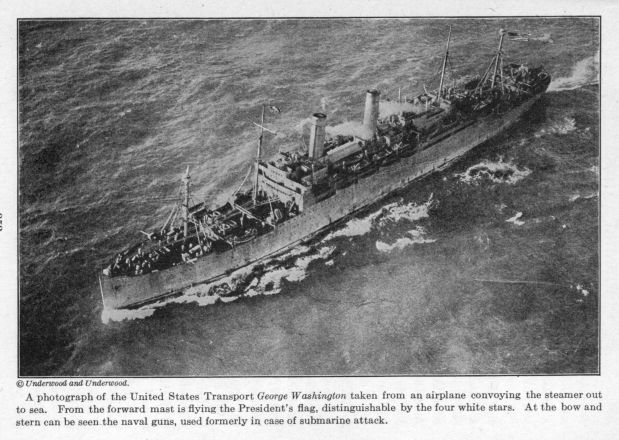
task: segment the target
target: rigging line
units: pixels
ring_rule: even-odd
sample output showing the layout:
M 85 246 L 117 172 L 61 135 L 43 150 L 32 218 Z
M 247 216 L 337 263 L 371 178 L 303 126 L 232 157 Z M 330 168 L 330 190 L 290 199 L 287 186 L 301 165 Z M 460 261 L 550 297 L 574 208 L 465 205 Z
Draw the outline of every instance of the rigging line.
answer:
M 253 166 L 250 166 L 247 173 L 245 177 L 241 183 L 232 194 L 230 198 L 234 197 L 234 196 L 242 187 L 245 183 L 247 179 L 250 175 L 252 170 L 253 170 Z
M 178 201 L 178 198 L 174 197 L 141 197 L 138 195 L 136 195 L 136 199 L 138 197 L 140 198 L 136 200 L 138 201 Z

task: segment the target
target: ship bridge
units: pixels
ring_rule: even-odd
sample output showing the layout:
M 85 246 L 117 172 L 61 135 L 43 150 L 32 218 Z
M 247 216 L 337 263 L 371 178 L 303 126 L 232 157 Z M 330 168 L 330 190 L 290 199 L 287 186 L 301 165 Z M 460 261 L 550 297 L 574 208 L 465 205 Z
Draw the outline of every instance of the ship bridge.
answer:
M 295 203 L 301 212 L 306 204 L 305 199 L 311 187 L 303 184 L 295 181 L 288 177 L 289 173 L 287 170 L 283 170 L 270 163 L 266 163 L 260 162 L 258 168 L 258 176 L 257 181 L 258 187 L 258 191 L 264 193 L 270 198 L 276 198 L 285 203 Z
M 363 124 L 364 137 L 360 138 L 352 136 L 340 145 L 325 145 L 326 131 L 326 113 L 314 113 L 311 118 L 310 136 L 307 154 L 300 157 L 283 153 L 278 160 L 266 162 L 259 161 L 257 168 L 256 185 L 257 191 L 263 193 L 270 198 L 276 198 L 287 204 L 295 204 L 300 211 L 330 195 L 334 194 L 334 189 L 327 184 L 329 166 L 362 151 L 364 143 L 374 138 L 376 133 L 378 121 L 380 92 L 376 90 L 368 90 L 366 94 L 366 101 Z

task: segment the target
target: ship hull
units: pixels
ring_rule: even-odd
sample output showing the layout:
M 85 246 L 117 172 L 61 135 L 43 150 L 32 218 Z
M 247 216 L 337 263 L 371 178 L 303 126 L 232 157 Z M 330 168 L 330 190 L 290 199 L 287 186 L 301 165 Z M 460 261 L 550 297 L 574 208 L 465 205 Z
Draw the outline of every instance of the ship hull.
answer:
M 115 309 L 136 307 L 179 292 L 190 287 L 214 281 L 237 269 L 284 252 L 304 241 L 341 219 L 381 199 L 417 179 L 445 168 L 472 149 L 500 133 L 513 124 L 541 97 L 540 93 L 500 116 L 495 115 L 486 117 L 459 127 L 431 141 L 424 150 L 387 167 L 382 167 L 375 173 L 348 187 L 338 190 L 336 194 L 279 225 L 272 231 L 222 253 L 214 253 L 198 259 L 195 263 L 178 265 L 165 270 L 138 276 L 100 277 L 100 286 L 104 307 Z

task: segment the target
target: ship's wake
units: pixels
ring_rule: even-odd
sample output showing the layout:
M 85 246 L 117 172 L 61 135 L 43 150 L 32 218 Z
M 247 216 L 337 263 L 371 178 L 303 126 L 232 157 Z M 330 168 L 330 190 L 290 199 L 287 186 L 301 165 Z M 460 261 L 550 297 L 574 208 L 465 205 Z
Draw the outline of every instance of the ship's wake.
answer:
M 576 89 L 587 85 L 598 84 L 599 82 L 599 71 L 600 55 L 599 51 L 594 55 L 584 59 L 576 63 L 572 68 L 570 76 L 566 77 L 560 77 L 552 80 L 548 88 L 548 92 L 556 92 Z
M 378 251 L 388 253 L 397 249 L 402 249 L 411 245 L 416 244 L 432 243 L 436 241 L 436 239 L 430 239 L 425 237 L 427 231 L 422 227 L 417 225 L 416 229 L 408 230 L 405 237 L 398 238 L 392 245 L 380 240 L 376 241 L 375 246 Z
M 212 305 L 218 302 L 231 302 L 243 297 L 250 297 L 260 295 L 272 295 L 280 292 L 283 279 L 289 282 L 299 282 L 307 277 L 309 264 L 315 261 L 328 259 L 335 250 L 335 246 L 321 246 L 317 248 L 309 246 L 300 246 L 274 259 L 244 267 L 217 281 L 185 289 L 180 296 L 170 298 L 135 309 L 127 310 L 104 310 L 101 318 L 103 322 L 143 319 L 149 317 L 159 308 L 172 303 L 196 303 L 200 306 Z
M 500 183 L 515 184 L 529 175 L 532 171 L 525 167 L 521 169 L 511 162 L 505 162 L 501 156 L 498 161 L 483 160 L 483 161 L 470 167 L 465 172 L 454 175 L 462 182 L 469 184 L 477 183 L 486 180 L 496 183 Z
M 430 208 L 436 203 L 432 193 L 426 201 L 420 204 L 397 202 L 390 203 L 363 217 L 350 219 L 341 229 L 332 232 L 316 244 L 299 246 L 282 255 L 265 262 L 259 262 L 237 270 L 225 277 L 214 282 L 191 287 L 183 291 L 181 295 L 169 298 L 132 310 L 103 310 L 101 318 L 103 322 L 144 319 L 154 314 L 157 309 L 172 303 L 196 303 L 200 306 L 212 305 L 218 302 L 231 302 L 241 298 L 262 295 L 274 295 L 281 291 L 283 281 L 298 282 L 308 277 L 310 264 L 321 259 L 328 266 L 333 264 L 332 255 L 337 247 L 327 242 L 339 237 L 350 237 L 364 235 L 372 230 L 395 224 L 403 220 L 412 222 L 428 217 Z M 420 225 L 407 232 L 406 237 L 397 239 L 395 243 L 390 245 L 381 241 L 376 241 L 376 248 L 383 253 L 397 248 L 401 249 L 413 243 L 429 243 L 436 240 L 425 238 L 426 231 Z
M 152 315 L 157 308 L 151 305 L 150 306 L 146 306 L 139 309 L 110 309 L 104 308 L 101 315 L 101 320 L 104 324 L 108 324 L 110 322 L 117 322 L 127 320 L 144 319 Z
M 408 203 L 404 203 L 401 201 L 390 203 L 360 218 L 354 218 L 346 222 L 344 226 L 328 234 L 322 241 L 325 242 L 341 237 L 348 237 L 361 236 L 367 234 L 375 228 L 379 228 L 391 223 L 395 223 L 401 220 L 415 221 L 429 216 L 429 210 L 436 203 L 432 193 L 426 202 L 418 204 L 412 202 Z
M 372 230 L 374 222 L 378 217 L 382 215 L 384 210 L 388 210 L 392 207 L 397 206 L 397 202 L 385 206 L 380 209 L 360 218 L 354 218 L 348 221 L 343 227 L 328 234 L 323 241 L 326 242 L 339 237 L 348 237 L 361 236 L 367 234 Z
M 377 219 L 377 225 L 380 227 L 387 225 L 391 223 L 396 223 L 402 220 L 415 221 L 428 217 L 430 209 L 438 203 L 434 200 L 434 195 L 432 192 L 427 201 L 421 204 L 409 203 L 404 204 L 400 203 L 392 204 L 388 205 L 381 211 L 381 215 Z
M 353 218 L 346 223 L 343 228 L 332 232 L 324 238 L 323 243 L 339 237 L 349 237 L 365 235 L 376 229 L 384 229 L 389 226 L 397 224 L 403 220 L 409 222 L 414 222 L 429 217 L 429 213 L 432 207 L 437 203 L 434 198 L 432 193 L 426 201 L 420 204 L 412 203 L 403 203 L 402 201 L 391 203 L 361 218 Z M 377 250 L 381 252 L 390 252 L 395 249 L 402 249 L 412 244 L 431 243 L 437 240 L 425 238 L 426 230 L 421 226 L 417 225 L 414 229 L 407 231 L 405 236 L 397 239 L 393 244 L 389 244 L 382 240 L 377 240 L 375 244 Z

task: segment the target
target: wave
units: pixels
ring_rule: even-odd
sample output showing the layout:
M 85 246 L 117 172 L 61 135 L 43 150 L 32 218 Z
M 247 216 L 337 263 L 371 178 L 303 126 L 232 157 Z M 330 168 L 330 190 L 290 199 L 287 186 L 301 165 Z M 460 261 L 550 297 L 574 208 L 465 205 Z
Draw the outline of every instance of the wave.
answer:
M 415 229 L 407 231 L 408 236 L 399 238 L 391 245 L 379 240 L 375 242 L 376 249 L 382 252 L 388 253 L 396 249 L 402 249 L 413 244 L 433 243 L 437 239 L 430 239 L 424 238 L 426 233 L 425 229 L 418 225 Z
M 573 202 L 580 199 L 585 200 L 591 199 L 599 196 L 600 195 L 596 192 L 593 192 L 593 193 L 586 195 L 582 195 L 579 193 L 573 195 L 569 197 L 569 201 L 572 202 Z
M 365 235 L 372 229 L 374 220 L 380 216 L 383 212 L 385 210 L 397 205 L 399 203 L 395 202 L 388 205 L 362 218 L 354 218 L 348 221 L 345 226 L 341 229 L 336 230 L 328 234 L 324 239 L 325 242 L 339 237 L 349 237 Z
M 556 92 L 576 89 L 586 85 L 597 84 L 599 83 L 599 73 L 600 53 L 599 51 L 594 55 L 584 59 L 576 63 L 573 67 L 569 77 L 560 77 L 552 80 L 548 88 L 547 92 Z
M 462 173 L 454 175 L 462 182 L 469 184 L 483 180 L 489 180 L 495 183 L 501 183 L 514 184 L 528 176 L 532 172 L 527 168 L 520 169 L 511 162 L 504 162 L 501 156 L 497 162 L 488 160 L 484 160 L 477 164 L 470 167 Z
M 158 307 L 152 306 L 146 306 L 139 309 L 108 309 L 104 308 L 101 316 L 101 320 L 103 324 L 107 324 L 111 321 L 116 322 L 127 320 L 144 319 L 154 314 L 154 313 Z
M 214 282 L 185 289 L 181 296 L 167 299 L 137 309 L 127 310 L 103 310 L 101 319 L 104 324 L 114 321 L 141 319 L 149 318 L 157 309 L 172 303 L 196 303 L 200 306 L 206 306 L 214 304 L 219 301 L 226 303 L 231 302 L 243 297 L 250 297 L 260 295 L 272 295 L 280 292 L 282 280 L 297 282 L 306 278 L 309 265 L 316 260 L 329 258 L 335 250 L 335 246 L 323 246 L 316 251 L 308 246 L 300 246 L 262 265 L 258 263 L 242 268 L 219 280 Z M 296 257 L 295 261 L 289 265 L 290 260 Z
M 576 123 L 574 118 L 570 117 L 565 117 L 559 120 L 552 121 L 548 127 L 541 129 L 534 133 L 535 138 L 539 138 L 545 135 L 552 134 L 556 134 L 563 135 L 567 134 L 576 130 Z
M 250 296 L 275 294 L 280 292 L 281 281 L 285 279 L 290 282 L 298 282 L 306 278 L 308 267 L 312 261 L 328 259 L 337 248 L 334 246 L 325 246 L 318 249 L 317 253 L 300 257 L 296 260 L 293 266 L 289 268 L 281 268 L 267 272 L 257 283 L 252 283 L 248 289 L 242 294 L 245 296 Z
M 378 219 L 378 226 L 383 226 L 391 222 L 398 222 L 403 219 L 411 221 L 416 221 L 429 216 L 429 211 L 436 202 L 435 202 L 433 193 L 431 193 L 427 201 L 419 205 L 414 203 L 389 205 L 383 209 Z
M 435 202 L 432 193 L 427 201 L 419 205 L 412 203 L 403 204 L 399 202 L 391 203 L 363 217 L 349 220 L 345 227 L 329 234 L 322 241 L 323 245 L 316 250 L 308 246 L 299 246 L 278 257 L 265 263 L 256 263 L 237 270 L 224 278 L 211 283 L 185 289 L 181 296 L 170 298 L 132 310 L 103 310 L 101 318 L 102 322 L 118 321 L 149 318 L 159 308 L 171 303 L 196 303 L 200 306 L 212 305 L 217 302 L 231 302 L 243 297 L 249 297 L 259 295 L 272 295 L 280 292 L 282 280 L 297 282 L 306 278 L 309 265 L 316 260 L 327 260 L 337 248 L 323 243 L 335 238 L 345 236 L 349 237 L 366 234 L 375 226 L 383 226 L 388 223 L 394 223 L 403 219 L 414 221 L 429 216 L 428 211 Z M 422 229 L 408 231 L 412 238 L 403 238 L 417 243 L 426 242 L 420 236 Z M 329 260 L 325 264 L 332 265 L 334 260 Z M 404 241 L 394 246 L 405 246 Z
M 506 222 L 508 222 L 512 223 L 517 226 L 525 225 L 523 224 L 526 222 L 519 220 L 522 217 L 523 213 L 521 212 L 517 212 L 514 216 L 506 220 Z
M 585 289 L 583 285 L 579 284 L 577 284 L 574 287 L 578 293 L 579 293 L 583 296 L 586 297 L 590 294 L 589 290 Z
M 426 202 L 419 204 L 412 202 L 404 204 L 400 201 L 391 203 L 361 218 L 354 218 L 348 221 L 343 228 L 332 232 L 323 239 L 324 242 L 340 237 L 351 237 L 364 235 L 370 232 L 375 226 L 382 227 L 390 223 L 396 223 L 404 219 L 410 221 L 416 221 L 429 216 L 429 211 L 436 202 L 432 193 Z

